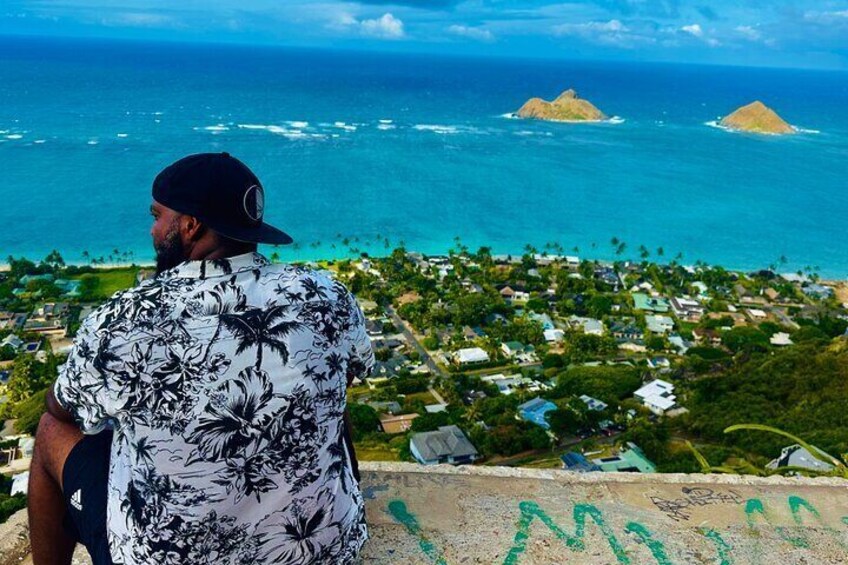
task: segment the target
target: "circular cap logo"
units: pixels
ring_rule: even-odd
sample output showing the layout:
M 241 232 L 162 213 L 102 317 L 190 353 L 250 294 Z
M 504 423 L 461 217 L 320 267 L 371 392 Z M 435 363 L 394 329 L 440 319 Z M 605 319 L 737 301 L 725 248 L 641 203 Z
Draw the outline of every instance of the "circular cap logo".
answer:
M 243 204 L 245 213 L 254 221 L 258 222 L 262 220 L 264 209 L 264 192 L 261 186 L 254 184 L 248 188 L 244 196 Z

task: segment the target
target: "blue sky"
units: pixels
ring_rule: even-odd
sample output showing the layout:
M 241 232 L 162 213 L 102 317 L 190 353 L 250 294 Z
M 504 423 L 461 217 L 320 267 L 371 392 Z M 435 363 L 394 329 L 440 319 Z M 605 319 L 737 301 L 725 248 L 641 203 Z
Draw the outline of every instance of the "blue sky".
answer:
M 208 41 L 394 51 L 429 52 L 476 55 L 615 60 L 688 62 L 718 64 L 848 69 L 848 0 L 589 0 L 565 2 L 542 0 L 373 0 L 354 2 L 283 0 L 1 0 L 0 5 L 0 34 L 101 37 L 186 41 Z

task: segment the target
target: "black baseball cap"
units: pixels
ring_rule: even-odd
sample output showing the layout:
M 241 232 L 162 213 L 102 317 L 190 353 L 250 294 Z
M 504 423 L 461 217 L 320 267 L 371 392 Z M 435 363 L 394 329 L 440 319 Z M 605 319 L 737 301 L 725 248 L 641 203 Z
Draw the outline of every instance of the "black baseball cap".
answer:
M 162 170 L 154 180 L 152 191 L 154 200 L 178 212 L 194 216 L 214 231 L 229 238 L 244 242 L 273 244 L 277 245 L 288 244 L 293 241 L 289 235 L 263 221 L 264 205 L 264 189 L 255 174 L 243 163 L 228 153 L 205 153 L 190 155 L 179 160 Z

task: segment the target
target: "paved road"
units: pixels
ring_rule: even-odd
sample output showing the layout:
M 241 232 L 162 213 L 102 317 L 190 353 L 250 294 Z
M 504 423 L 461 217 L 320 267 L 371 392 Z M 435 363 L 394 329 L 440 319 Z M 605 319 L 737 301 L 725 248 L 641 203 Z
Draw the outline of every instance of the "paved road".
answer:
M 390 305 L 386 305 L 386 311 L 396 327 L 398 327 L 409 343 L 417 350 L 425 364 L 427 365 L 433 375 L 442 377 L 446 376 L 423 346 L 421 345 L 405 322 Z

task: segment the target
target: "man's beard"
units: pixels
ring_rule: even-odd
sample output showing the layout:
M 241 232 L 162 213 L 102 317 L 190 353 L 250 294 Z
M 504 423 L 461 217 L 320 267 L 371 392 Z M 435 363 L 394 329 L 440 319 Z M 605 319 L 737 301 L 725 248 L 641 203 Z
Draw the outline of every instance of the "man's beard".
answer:
M 185 250 L 175 221 L 174 223 L 162 242 L 157 245 L 154 241 L 154 249 L 156 253 L 156 271 L 157 275 L 180 264 L 186 260 Z

